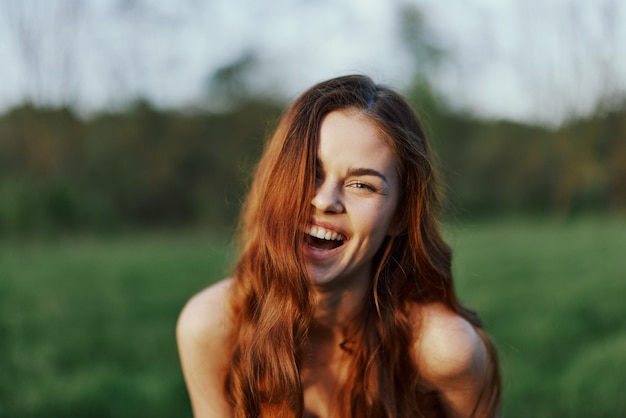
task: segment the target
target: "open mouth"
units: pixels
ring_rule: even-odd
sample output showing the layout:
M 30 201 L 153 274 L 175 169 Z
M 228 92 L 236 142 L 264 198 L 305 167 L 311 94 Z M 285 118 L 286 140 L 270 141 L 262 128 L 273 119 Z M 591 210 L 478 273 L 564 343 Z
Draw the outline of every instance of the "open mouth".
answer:
M 340 233 L 318 226 L 312 226 L 307 229 L 304 239 L 306 244 L 313 249 L 322 250 L 331 250 L 340 247 L 344 242 L 346 238 Z

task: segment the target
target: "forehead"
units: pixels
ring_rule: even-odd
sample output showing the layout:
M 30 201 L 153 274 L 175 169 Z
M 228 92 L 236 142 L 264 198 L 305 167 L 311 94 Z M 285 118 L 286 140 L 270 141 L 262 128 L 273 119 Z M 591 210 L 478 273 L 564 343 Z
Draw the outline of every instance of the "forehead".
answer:
M 329 113 L 323 120 L 321 125 L 318 152 L 318 157 L 324 165 L 328 163 L 346 164 L 357 167 L 382 169 L 395 171 L 395 158 L 392 150 L 374 122 L 358 111 L 354 110 L 342 110 Z

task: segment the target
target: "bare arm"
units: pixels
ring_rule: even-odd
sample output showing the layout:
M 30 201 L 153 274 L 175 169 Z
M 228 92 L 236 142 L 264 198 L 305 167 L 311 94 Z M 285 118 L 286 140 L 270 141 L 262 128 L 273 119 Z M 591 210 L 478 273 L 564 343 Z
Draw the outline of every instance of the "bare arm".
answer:
M 179 317 L 176 330 L 178 347 L 183 373 L 193 409 L 194 417 L 232 417 L 232 409 L 227 401 L 224 389 L 224 383 L 232 350 L 230 335 L 232 324 L 228 302 L 228 296 L 231 284 L 230 279 L 218 283 L 204 290 L 192 298 L 185 306 Z
M 463 318 L 452 312 L 442 305 L 433 305 L 423 310 L 423 318 L 420 338 L 416 344 L 418 367 L 426 385 L 436 392 L 441 405 L 448 418 L 493 417 L 496 412 L 490 410 L 489 388 L 492 383 L 492 365 L 485 345 L 475 328 Z

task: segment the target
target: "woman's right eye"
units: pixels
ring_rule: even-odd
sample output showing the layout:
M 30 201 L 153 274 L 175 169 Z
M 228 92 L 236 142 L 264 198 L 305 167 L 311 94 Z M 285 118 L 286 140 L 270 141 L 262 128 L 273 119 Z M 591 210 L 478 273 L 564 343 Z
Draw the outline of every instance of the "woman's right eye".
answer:
M 324 179 L 323 176 L 322 172 L 318 169 L 315 173 L 315 183 L 316 187 L 320 186 Z

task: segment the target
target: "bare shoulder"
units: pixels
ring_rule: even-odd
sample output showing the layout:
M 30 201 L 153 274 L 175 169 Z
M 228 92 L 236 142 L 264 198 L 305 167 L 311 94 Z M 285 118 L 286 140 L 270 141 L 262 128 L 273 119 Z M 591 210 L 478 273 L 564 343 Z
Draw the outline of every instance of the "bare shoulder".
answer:
M 228 416 L 229 407 L 224 391 L 224 381 L 232 352 L 231 334 L 233 326 L 232 310 L 230 304 L 230 294 L 232 286 L 232 279 L 226 279 L 203 290 L 191 298 L 184 307 L 178 319 L 176 333 L 180 358 L 184 376 L 195 416 Z
M 465 319 L 442 304 L 438 303 L 433 303 L 419 307 L 420 319 L 420 329 L 415 348 L 420 369 L 424 375 L 437 383 L 449 379 L 454 379 L 464 375 L 470 375 L 480 371 L 487 360 L 487 353 L 484 343 L 475 328 Z
M 478 330 L 464 318 L 441 303 L 431 303 L 417 308 L 419 316 L 419 332 L 415 343 L 414 350 L 417 366 L 426 388 L 437 392 L 441 402 L 449 417 L 468 417 L 481 411 L 486 411 L 490 409 L 491 396 L 488 395 L 492 381 L 493 370 L 489 352 Z
M 225 279 L 206 288 L 191 298 L 184 307 L 178 319 L 177 326 L 177 337 L 196 337 L 200 338 L 209 334 L 214 337 L 223 334 L 229 327 L 232 323 L 232 314 L 229 302 L 232 279 Z

